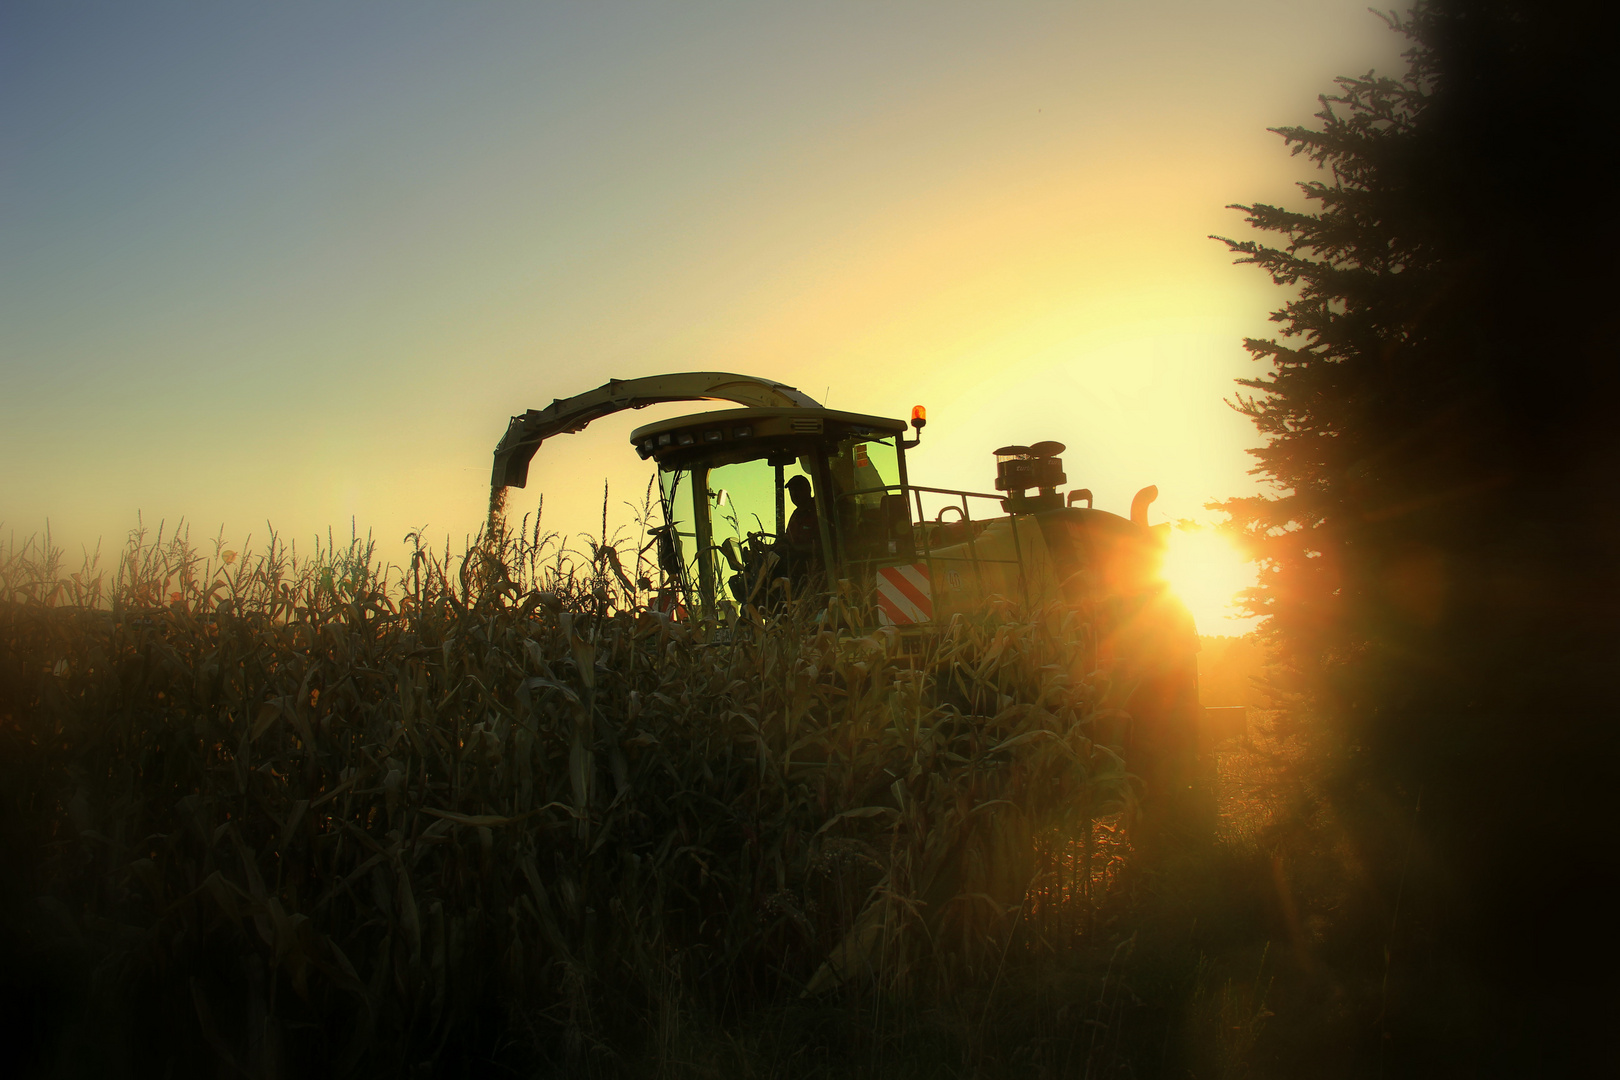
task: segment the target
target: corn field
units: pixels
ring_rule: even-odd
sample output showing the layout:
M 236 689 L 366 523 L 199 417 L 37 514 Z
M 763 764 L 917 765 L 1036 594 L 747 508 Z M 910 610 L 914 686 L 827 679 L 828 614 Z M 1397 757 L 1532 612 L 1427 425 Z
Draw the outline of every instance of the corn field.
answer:
M 48 1065 L 69 1075 L 481 1075 L 569 1075 L 895 1072 L 883 1018 L 931 1016 L 970 1056 L 994 1042 L 994 1000 L 1021 993 L 1030 965 L 1104 946 L 1093 925 L 1124 860 L 1132 784 L 1119 754 L 1091 739 L 1109 688 L 1076 669 L 1073 616 L 1057 609 L 950 622 L 917 651 L 840 599 L 748 615 L 733 629 L 675 621 L 642 605 L 646 585 L 606 541 L 579 556 L 534 531 L 471 546 L 457 558 L 417 546 L 404 567 L 380 566 L 367 543 L 323 544 L 299 556 L 277 538 L 256 554 L 137 534 L 112 569 L 65 573 L 47 544 L 0 549 L 0 786 L 18 868 L 3 900 L 22 955 L 56 975 L 62 1001 Z M 821 1040 L 823 1059 L 766 1062 L 738 1044 L 728 1066 L 713 1050 L 762 1015 L 861 1017 Z M 1107 986 L 1043 1051 L 1066 1075 L 1101 1074 Z

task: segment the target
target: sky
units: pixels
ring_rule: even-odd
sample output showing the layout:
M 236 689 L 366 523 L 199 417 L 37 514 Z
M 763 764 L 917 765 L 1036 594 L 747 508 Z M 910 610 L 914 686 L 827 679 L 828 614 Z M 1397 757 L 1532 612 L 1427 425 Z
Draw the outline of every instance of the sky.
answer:
M 990 490 L 998 445 L 1063 441 L 1067 476 L 1119 514 L 1142 485 L 1160 487 L 1152 521 L 1215 520 L 1205 502 L 1252 491 L 1253 426 L 1229 407 L 1237 378 L 1258 373 L 1241 339 L 1267 333 L 1280 291 L 1208 236 L 1244 233 L 1234 202 L 1291 202 L 1311 170 L 1267 128 L 1309 121 L 1336 75 L 1399 70 L 1399 40 L 1358 0 L 1169 0 L 1128 3 L 366 3 L 88 3 L 10 0 L 0 8 L 0 533 L 20 540 L 45 529 L 69 552 L 119 546 L 136 522 L 190 522 L 193 536 L 261 544 L 270 526 L 293 539 L 369 530 L 389 558 L 415 528 L 459 544 L 483 522 L 492 450 L 510 415 L 619 379 L 678 370 L 740 371 L 794 384 L 834 408 L 902 417 L 923 403 L 930 422 L 910 472 L 922 484 Z M 616 524 L 650 475 L 627 443 L 630 428 L 691 405 L 621 414 L 544 446 L 510 507 L 531 510 L 544 492 L 546 527 L 570 535 L 599 528 L 604 482 Z M 1237 632 L 1220 587 L 1193 606 L 1203 632 Z

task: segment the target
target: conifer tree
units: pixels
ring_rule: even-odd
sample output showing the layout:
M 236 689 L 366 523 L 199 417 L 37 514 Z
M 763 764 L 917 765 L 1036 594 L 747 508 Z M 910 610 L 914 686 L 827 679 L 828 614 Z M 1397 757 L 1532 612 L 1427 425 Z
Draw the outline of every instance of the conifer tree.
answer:
M 1249 598 L 1297 696 L 1291 713 L 1310 740 L 1336 815 L 1348 824 L 1360 904 L 1338 914 L 1344 964 L 1378 975 L 1377 1031 L 1417 1055 L 1471 1037 L 1481 1071 L 1568 1059 L 1593 1047 L 1578 1032 L 1617 996 L 1598 957 L 1613 959 L 1616 844 L 1609 836 L 1615 793 L 1616 661 L 1620 656 L 1620 520 L 1615 501 L 1620 419 L 1615 417 L 1617 220 L 1606 156 L 1617 126 L 1602 83 L 1613 20 L 1593 5 L 1513 0 L 1421 0 L 1409 17 L 1390 21 L 1411 40 L 1404 75 L 1340 78 L 1313 126 L 1276 129 L 1290 147 L 1322 168 L 1322 177 L 1301 185 L 1304 207 L 1240 206 L 1251 226 L 1279 239 L 1226 242 L 1290 293 L 1273 317 L 1282 334 L 1245 344 L 1265 366 L 1237 402 L 1266 440 L 1254 455 L 1275 493 L 1221 503 L 1260 561 L 1261 581 Z

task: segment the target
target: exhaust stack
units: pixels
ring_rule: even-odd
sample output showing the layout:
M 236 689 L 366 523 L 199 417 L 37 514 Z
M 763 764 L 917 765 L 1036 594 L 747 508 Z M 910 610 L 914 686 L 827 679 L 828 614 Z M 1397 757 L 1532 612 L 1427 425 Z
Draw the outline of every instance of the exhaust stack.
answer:
M 1130 520 L 1137 525 L 1147 526 L 1148 507 L 1157 499 L 1159 492 L 1157 486 L 1151 485 L 1142 489 L 1133 497 L 1130 514 Z

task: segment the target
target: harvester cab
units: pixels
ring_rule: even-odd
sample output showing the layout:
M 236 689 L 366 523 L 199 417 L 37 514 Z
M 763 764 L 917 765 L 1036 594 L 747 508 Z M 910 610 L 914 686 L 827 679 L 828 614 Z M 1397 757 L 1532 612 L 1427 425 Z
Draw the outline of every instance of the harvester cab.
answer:
M 661 561 L 677 571 L 665 581 L 686 605 L 708 617 L 730 622 L 743 604 L 769 604 L 828 582 L 868 586 L 881 568 L 915 561 L 915 540 L 907 503 L 904 422 L 810 406 L 730 410 L 654 423 L 635 430 L 631 436 L 640 456 L 657 461 L 665 522 L 659 543 L 674 546 L 676 556 Z
M 917 447 L 927 417 L 919 406 L 906 421 L 824 408 L 806 394 L 772 380 L 722 373 L 686 373 L 623 381 L 514 417 L 495 451 L 490 524 L 497 529 L 506 487 L 526 484 L 528 464 L 542 441 L 617 411 L 677 400 L 725 400 L 743 407 L 662 420 L 635 429 L 630 437 L 639 456 L 657 463 L 663 524 L 653 531 L 663 583 L 657 603 L 715 623 L 731 624 L 750 603 L 766 607 L 796 594 L 825 588 L 868 603 L 877 622 L 894 626 L 903 637 L 925 636 L 957 615 L 984 617 L 1009 600 L 1031 612 L 1054 605 L 1078 612 L 1087 669 L 1108 671 L 1127 697 L 1139 759 L 1183 759 L 1182 749 L 1196 740 L 1198 643 L 1191 619 L 1159 574 L 1169 525 L 1149 526 L 1146 515 L 1158 489 L 1142 488 L 1125 518 L 1093 507 L 1089 489 L 1064 493 L 1063 444 L 1047 442 L 998 448 L 994 494 L 920 485 L 908 470 L 907 451 Z

